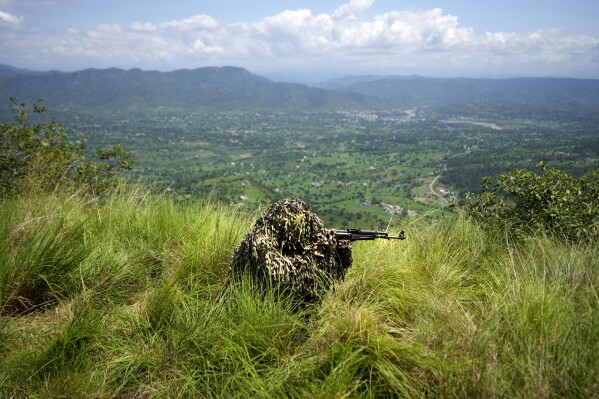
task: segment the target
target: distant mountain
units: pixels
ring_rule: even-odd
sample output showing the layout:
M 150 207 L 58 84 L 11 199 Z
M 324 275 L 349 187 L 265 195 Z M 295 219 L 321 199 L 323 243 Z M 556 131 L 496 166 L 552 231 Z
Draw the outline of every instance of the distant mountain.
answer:
M 27 73 L 31 73 L 33 71 L 26 69 L 16 68 L 16 67 L 9 65 L 4 64 L 0 64 L 0 76 L 7 75 L 11 75 Z
M 370 79 L 361 82 L 357 82 L 335 89 L 340 92 L 351 92 L 412 105 L 442 105 L 475 102 L 506 103 L 537 103 L 560 102 L 577 102 L 589 105 L 599 105 L 599 80 L 585 79 L 553 78 L 515 78 L 507 79 L 429 78 L 415 77 L 413 78 L 392 78 Z
M 162 106 L 227 110 L 259 109 L 308 110 L 344 107 L 359 108 L 373 108 L 407 106 L 440 106 L 479 102 L 494 104 L 524 104 L 569 103 L 599 106 L 599 80 L 552 78 L 475 79 L 465 78 L 426 78 L 419 76 L 384 76 L 368 75 L 340 78 L 320 83 L 320 88 L 293 83 L 274 82 L 238 67 L 211 67 L 167 72 L 115 69 L 89 69 L 72 73 L 54 72 L 34 72 L 0 64 L 0 105 L 10 96 L 29 103 L 45 98 L 50 108 L 91 107 L 120 108 L 138 108 Z
M 354 76 L 347 76 L 339 78 L 330 79 L 312 84 L 313 87 L 321 88 L 331 90 L 336 90 L 345 88 L 356 84 L 365 83 L 386 79 L 398 80 L 405 79 L 412 79 L 423 78 L 419 75 L 401 76 L 393 75 L 389 76 L 373 75 L 356 75 Z
M 14 96 L 20 101 L 31 102 L 40 99 L 45 99 L 50 107 L 153 107 L 159 106 L 219 109 L 223 110 L 272 108 L 277 109 L 310 109 L 345 106 L 356 107 L 366 107 L 380 106 L 383 101 L 360 94 L 349 92 L 345 93 L 333 92 L 298 84 L 284 83 L 276 83 L 237 67 L 208 67 L 191 70 L 179 70 L 171 72 L 143 71 L 139 69 L 123 70 L 114 68 L 101 70 L 91 69 L 71 73 L 51 72 L 0 76 L 0 93 L 2 97 Z

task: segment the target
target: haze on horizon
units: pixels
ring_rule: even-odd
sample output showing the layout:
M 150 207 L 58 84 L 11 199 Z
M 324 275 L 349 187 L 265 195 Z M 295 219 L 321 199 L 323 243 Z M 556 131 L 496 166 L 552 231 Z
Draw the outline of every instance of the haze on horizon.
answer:
M 0 0 L 0 63 L 38 70 L 56 69 L 70 71 L 92 67 L 101 68 L 111 67 L 168 70 L 209 66 L 234 65 L 268 76 L 296 76 L 300 79 L 314 80 L 353 74 L 376 74 L 485 77 L 544 76 L 599 78 L 599 2 L 576 0 L 565 2 L 553 0 L 508 0 L 501 2 L 470 2 L 465 0 L 411 1 L 395 0 L 325 0 L 260 0 L 249 5 L 239 0 L 206 1 L 194 0 L 176 0 L 161 2 L 103 0 Z

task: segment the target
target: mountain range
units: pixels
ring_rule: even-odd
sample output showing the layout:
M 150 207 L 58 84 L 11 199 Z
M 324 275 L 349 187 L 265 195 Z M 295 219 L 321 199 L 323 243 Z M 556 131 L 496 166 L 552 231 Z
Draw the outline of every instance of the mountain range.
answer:
M 599 105 L 599 80 L 585 79 L 555 78 L 511 78 L 507 79 L 469 78 L 428 78 L 417 76 L 408 77 L 387 77 L 376 79 L 355 80 L 335 89 L 340 92 L 349 92 L 372 96 L 385 100 L 390 100 L 417 105 L 441 105 L 476 102 L 503 103 L 507 102 L 518 103 L 567 102 L 573 101 L 588 105 Z
M 0 75 L 0 95 L 4 97 L 13 96 L 20 101 L 31 102 L 43 98 L 50 107 L 154 107 L 158 106 L 200 108 L 227 110 L 260 108 L 289 109 L 312 109 L 332 107 L 379 107 L 383 102 L 376 98 L 349 92 L 335 92 L 293 83 L 275 83 L 266 78 L 255 75 L 242 68 L 232 67 L 205 67 L 192 70 L 179 70 L 171 72 L 145 71 L 138 69 L 125 70 L 113 68 L 109 69 L 88 69 L 72 73 L 54 72 L 22 73 Z
M 587 106 L 599 106 L 599 80 L 555 78 L 474 79 L 468 78 L 428 78 L 420 76 L 380 76 L 372 75 L 348 77 L 324 82 L 315 87 L 300 84 L 275 82 L 238 67 L 208 67 L 178 70 L 170 72 L 146 71 L 139 69 L 124 70 L 115 68 L 105 69 L 90 69 L 74 72 L 35 72 L 0 64 L 0 98 L 16 97 L 19 101 L 30 102 L 45 99 L 49 107 L 72 107 L 137 108 L 162 106 L 227 110 L 254 109 L 307 110 L 345 107 L 358 108 L 376 108 L 406 106 L 434 106 L 477 102 L 494 103 L 577 103 Z

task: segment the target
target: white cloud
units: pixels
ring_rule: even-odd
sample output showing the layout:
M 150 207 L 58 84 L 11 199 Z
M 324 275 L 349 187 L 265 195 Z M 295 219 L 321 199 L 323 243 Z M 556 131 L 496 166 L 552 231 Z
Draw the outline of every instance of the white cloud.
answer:
M 209 46 L 205 44 L 202 40 L 198 39 L 193 44 L 193 48 L 196 52 L 208 54 L 221 54 L 225 51 L 221 48 L 216 46 Z
M 180 20 L 172 20 L 156 24 L 149 22 L 135 22 L 129 27 L 135 31 L 141 31 L 152 32 L 172 30 L 182 32 L 189 32 L 207 30 L 214 30 L 220 27 L 219 22 L 210 16 L 204 14 L 192 16 L 192 17 Z
M 341 19 L 348 18 L 359 18 L 367 9 L 371 7 L 375 0 L 350 0 L 350 3 L 340 6 L 333 14 L 333 18 Z
M 219 26 L 219 22 L 210 16 L 206 15 L 196 15 L 189 18 L 180 20 L 174 20 L 162 23 L 159 25 L 161 29 L 168 29 L 170 28 L 181 31 L 209 30 L 217 29 Z
M 90 64 L 101 62 L 119 66 L 163 67 L 169 69 L 214 64 L 234 64 L 253 68 L 297 66 L 301 65 L 332 69 L 338 72 L 350 72 L 358 67 L 363 70 L 390 71 L 409 68 L 415 73 L 430 73 L 435 67 L 438 71 L 484 69 L 506 70 L 510 72 L 541 65 L 563 69 L 595 66 L 599 55 L 599 36 L 567 33 L 557 30 L 541 30 L 529 32 L 490 32 L 476 33 L 473 28 L 461 25 L 457 16 L 446 13 L 440 8 L 417 11 L 405 11 L 395 10 L 367 17 L 365 12 L 372 6 L 375 0 L 352 0 L 330 13 L 314 14 L 308 9 L 287 10 L 253 23 L 245 22 L 223 23 L 208 15 L 201 14 L 178 20 L 133 22 L 127 29 L 114 24 L 104 24 L 83 33 L 68 29 L 52 34 L 45 33 L 42 37 L 30 32 L 31 42 L 23 43 L 29 54 L 45 49 L 45 59 L 67 60 L 84 59 Z M 0 50 L 25 58 L 25 52 L 5 41 Z M 2 12 L 0 21 L 13 21 L 11 26 L 19 26 L 21 19 Z M 527 69 L 519 73 L 530 73 Z
M 0 10 L 0 28 L 18 28 L 21 24 L 23 20 L 23 18 L 14 15 L 4 11 Z
M 135 31 L 140 31 L 153 32 L 157 30 L 158 28 L 156 25 L 149 22 L 136 22 L 132 24 L 130 28 Z
M 95 30 L 86 32 L 88 36 L 93 39 L 108 39 L 113 40 L 111 39 L 117 40 L 122 34 L 122 30 L 120 26 L 115 24 L 103 24 L 98 26 Z

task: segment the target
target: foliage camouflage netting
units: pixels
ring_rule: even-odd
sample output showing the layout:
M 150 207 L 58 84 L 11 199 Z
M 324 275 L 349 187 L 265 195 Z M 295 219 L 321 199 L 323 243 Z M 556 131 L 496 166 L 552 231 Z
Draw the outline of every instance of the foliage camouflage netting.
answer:
M 246 274 L 259 283 L 271 285 L 277 292 L 291 295 L 293 299 L 305 302 L 318 302 L 324 293 L 337 281 L 342 281 L 347 270 L 352 265 L 351 244 L 348 240 L 336 240 L 334 230 L 324 228 L 323 222 L 307 204 L 298 199 L 284 199 L 269 206 L 257 220 L 248 233 L 234 251 L 229 272 L 229 280 L 234 279 Z

